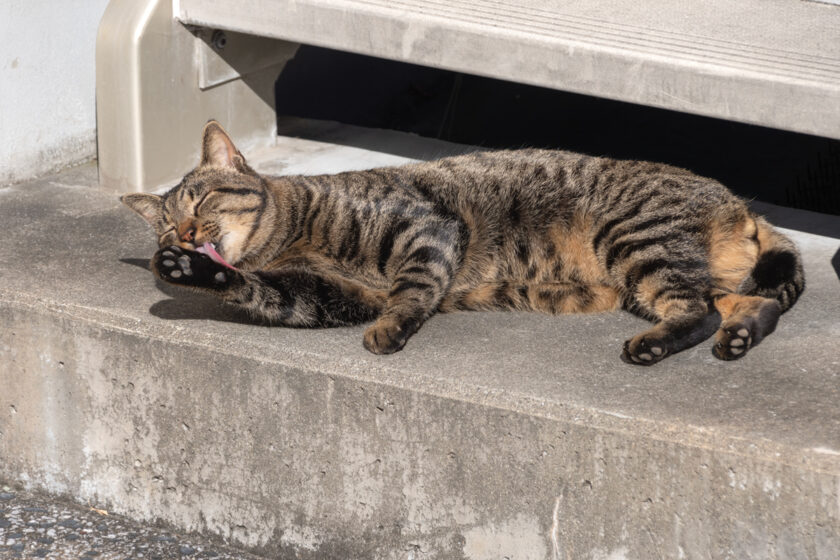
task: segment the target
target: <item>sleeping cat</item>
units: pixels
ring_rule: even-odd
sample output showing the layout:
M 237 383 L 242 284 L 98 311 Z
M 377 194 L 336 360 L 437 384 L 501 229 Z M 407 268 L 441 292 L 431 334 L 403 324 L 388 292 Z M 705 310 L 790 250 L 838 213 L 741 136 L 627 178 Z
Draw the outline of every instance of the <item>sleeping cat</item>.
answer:
M 299 327 L 323 327 L 374 322 L 364 333 L 363 346 L 375 354 L 395 353 L 436 311 L 475 310 L 526 310 L 553 313 L 601 312 L 623 307 L 655 322 L 653 327 L 625 342 L 621 356 L 627 363 L 649 365 L 715 335 L 714 355 L 725 360 L 739 359 L 775 329 L 779 315 L 791 307 L 804 289 L 803 269 L 797 247 L 717 182 L 665 164 L 591 157 L 570 152 L 532 149 L 476 153 L 398 167 L 326 175 L 262 177 L 250 167 L 217 121 L 204 126 L 201 163 L 165 195 L 127 194 L 120 199 L 153 226 L 160 248 L 150 263 L 155 275 L 169 283 L 212 293 L 276 324 Z

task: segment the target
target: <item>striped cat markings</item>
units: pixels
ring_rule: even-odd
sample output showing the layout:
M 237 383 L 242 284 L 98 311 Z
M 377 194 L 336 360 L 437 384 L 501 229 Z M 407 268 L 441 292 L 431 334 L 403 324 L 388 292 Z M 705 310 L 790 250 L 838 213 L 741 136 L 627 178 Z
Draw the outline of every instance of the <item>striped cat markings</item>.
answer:
M 151 261 L 153 273 L 165 282 L 211 293 L 275 324 L 298 327 L 325 327 L 373 322 L 364 333 L 363 346 L 375 354 L 396 353 L 433 313 L 463 310 L 518 310 L 551 313 L 585 313 L 626 309 L 656 323 L 650 329 L 627 340 L 620 354 L 624 361 L 647 366 L 714 336 L 713 355 L 724 360 L 739 359 L 774 330 L 781 314 L 793 305 L 805 287 L 801 259 L 795 245 L 718 182 L 663 164 L 592 157 L 571 152 L 533 149 L 476 153 L 398 167 L 310 176 L 262 176 L 253 170 L 217 121 L 204 126 L 201 163 L 165 195 L 127 194 L 120 199 L 153 226 L 160 248 Z

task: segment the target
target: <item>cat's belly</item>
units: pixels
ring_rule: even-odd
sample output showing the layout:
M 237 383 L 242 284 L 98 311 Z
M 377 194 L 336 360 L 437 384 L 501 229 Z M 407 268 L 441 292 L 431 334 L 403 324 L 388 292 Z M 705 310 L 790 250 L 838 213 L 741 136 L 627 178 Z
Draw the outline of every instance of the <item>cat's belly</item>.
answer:
M 537 234 L 523 230 L 510 232 L 499 242 L 487 236 L 483 239 L 472 240 L 465 254 L 462 269 L 456 277 L 453 287 L 457 289 L 468 288 L 482 283 L 506 281 L 520 283 L 566 282 L 590 285 L 608 284 L 610 280 L 608 273 L 596 254 L 592 244 L 592 223 L 583 217 L 568 224 L 556 224 Z
M 556 313 L 596 312 L 617 309 L 621 302 L 620 290 L 612 285 L 605 269 L 592 248 L 592 224 L 583 218 L 568 224 L 560 224 L 548 228 L 539 235 L 529 235 L 519 232 L 512 233 L 500 244 L 495 244 L 490 240 L 479 240 L 471 244 L 466 253 L 463 266 L 441 306 L 442 311 L 461 309 L 510 309 Z

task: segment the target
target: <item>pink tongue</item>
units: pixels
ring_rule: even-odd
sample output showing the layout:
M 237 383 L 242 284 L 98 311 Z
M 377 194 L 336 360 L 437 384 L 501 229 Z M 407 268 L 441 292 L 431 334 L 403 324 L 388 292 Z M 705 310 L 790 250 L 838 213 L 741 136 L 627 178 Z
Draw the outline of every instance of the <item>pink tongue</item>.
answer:
M 225 261 L 213 247 L 209 242 L 204 244 L 203 244 L 202 248 L 207 255 L 211 257 L 214 261 L 227 267 L 234 270 L 238 270 L 237 269 Z

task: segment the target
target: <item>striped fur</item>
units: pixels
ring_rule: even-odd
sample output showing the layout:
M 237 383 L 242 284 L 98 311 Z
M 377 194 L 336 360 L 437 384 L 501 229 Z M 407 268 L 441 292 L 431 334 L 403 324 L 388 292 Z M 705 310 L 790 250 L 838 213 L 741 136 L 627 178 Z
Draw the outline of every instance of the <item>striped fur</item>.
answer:
M 557 313 L 600 312 L 624 307 L 657 323 L 649 330 L 625 342 L 622 358 L 629 363 L 651 364 L 716 334 L 715 355 L 723 359 L 737 359 L 774 329 L 780 314 L 790 308 L 805 288 L 801 260 L 795 246 L 718 182 L 663 164 L 592 157 L 569 152 L 534 149 L 477 153 L 399 167 L 316 176 L 261 177 L 249 167 L 218 123 L 211 121 L 204 130 L 202 162 L 166 195 L 131 194 L 121 199 L 155 227 L 161 248 L 152 263 L 154 272 L 169 282 L 208 291 L 281 325 L 320 327 L 375 321 L 365 332 L 364 346 L 374 353 L 394 353 L 436 311 L 508 309 Z M 178 246 L 177 258 L 189 264 L 189 274 L 173 276 L 162 265 L 162 252 Z M 234 271 L 193 250 L 206 242 L 212 242 Z

